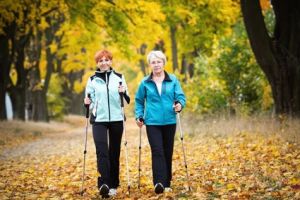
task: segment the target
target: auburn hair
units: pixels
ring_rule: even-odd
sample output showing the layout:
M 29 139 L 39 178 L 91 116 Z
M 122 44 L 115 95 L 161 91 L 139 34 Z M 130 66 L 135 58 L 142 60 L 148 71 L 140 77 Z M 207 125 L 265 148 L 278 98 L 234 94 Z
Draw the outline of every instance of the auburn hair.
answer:
M 110 60 L 112 60 L 113 56 L 112 57 L 112 53 L 107 50 L 100 50 L 102 51 L 97 51 L 95 54 L 94 58 L 96 63 L 98 63 L 99 60 L 104 57 Z

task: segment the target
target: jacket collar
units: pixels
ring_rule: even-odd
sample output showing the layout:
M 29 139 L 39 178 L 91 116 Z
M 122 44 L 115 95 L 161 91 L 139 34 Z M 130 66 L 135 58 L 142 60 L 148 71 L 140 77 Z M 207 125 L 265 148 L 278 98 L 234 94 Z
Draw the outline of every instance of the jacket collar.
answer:
M 110 75 L 112 71 L 113 72 L 114 71 L 110 66 L 110 69 L 106 71 L 100 71 L 100 69 L 98 68 L 96 69 L 95 74 L 96 77 L 102 78 L 105 74 Z
M 95 72 L 96 73 L 104 73 L 114 71 L 112 67 L 110 67 L 109 70 L 105 71 L 100 71 L 100 69 L 98 67 Z
M 165 71 L 164 70 L 165 78 L 164 76 L 164 81 L 172 81 L 169 76 L 169 74 Z M 148 81 L 152 81 L 153 73 L 152 71 L 151 73 L 147 79 L 145 80 Z

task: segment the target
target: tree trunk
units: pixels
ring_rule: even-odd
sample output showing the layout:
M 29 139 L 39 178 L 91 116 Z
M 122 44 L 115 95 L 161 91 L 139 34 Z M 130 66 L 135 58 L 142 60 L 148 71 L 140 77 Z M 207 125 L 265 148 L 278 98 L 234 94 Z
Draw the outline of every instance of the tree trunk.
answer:
M 42 33 L 36 26 L 36 30 L 37 34 L 33 36 L 27 53 L 28 55 L 28 59 L 32 66 L 29 73 L 29 79 L 28 98 L 27 98 L 29 106 L 28 107 L 28 114 L 29 119 L 31 119 L 35 121 L 43 121 L 48 122 L 49 120 L 47 106 L 46 101 L 44 100 L 46 95 L 43 89 L 42 82 L 41 84 L 40 64 L 42 45 L 41 43 L 42 39 Z
M 12 40 L 12 49 L 11 58 L 13 58 L 15 67 L 17 74 L 17 82 L 15 86 L 10 79 L 10 84 L 7 89 L 11 91 L 11 97 L 13 104 L 13 115 L 15 119 L 25 120 L 26 90 L 27 84 L 26 79 L 27 81 L 27 71 L 24 66 L 25 60 L 25 48 L 29 40 L 31 33 L 32 35 L 32 30 L 28 23 L 29 18 L 28 17 L 29 11 L 27 5 L 24 5 L 23 9 L 21 13 L 14 13 L 15 17 L 14 21 L 11 24 L 13 28 L 8 34 Z M 21 17 L 24 23 L 16 23 Z
M 176 27 L 171 25 L 170 28 L 171 45 L 172 51 L 172 61 L 173 71 L 175 72 L 178 67 L 178 58 L 177 53 L 178 53 L 177 49 L 176 34 Z
M 194 60 L 195 59 L 199 56 L 198 53 L 198 49 L 194 49 L 194 51 L 189 54 L 192 59 L 192 62 L 189 63 L 188 68 L 189 77 L 192 78 L 194 75 L 194 71 L 195 67 Z
M 10 75 L 9 75 L 13 59 L 12 60 L 14 53 L 15 49 L 15 45 L 14 38 L 16 30 L 16 25 L 13 21 L 12 23 L 8 25 L 6 24 L 4 28 L 3 27 L 4 32 L 3 36 L 1 33 L 0 38 L 0 69 L 1 67 L 0 74 L 0 120 L 6 120 L 7 118 L 5 99 L 5 95 L 8 90 L 8 89 L 10 82 Z M 11 40 L 11 48 L 9 44 L 9 43 Z
M 144 60 L 145 60 L 144 58 L 146 51 L 147 46 L 146 44 L 142 44 L 140 48 L 139 47 L 139 52 L 142 56 L 143 57 L 139 60 L 140 66 L 140 67 L 144 75 L 145 77 L 147 73 L 146 70 L 146 64 Z
M 25 102 L 26 92 L 26 88 L 20 85 L 18 86 L 20 87 L 16 87 L 12 88 L 11 93 L 11 99 L 13 107 L 13 118 L 16 119 L 25 121 Z
M 9 73 L 10 69 L 9 60 L 9 39 L 8 37 L 4 35 L 0 35 L 0 69 L 1 67 L 0 76 L 0 120 L 6 120 L 7 118 L 6 108 L 5 99 L 6 89 L 9 79 Z
M 146 64 L 144 60 L 145 59 L 140 59 L 139 61 L 140 67 L 142 71 L 144 76 L 146 76 L 147 72 L 146 74 Z
M 299 87 L 300 79 L 300 39 L 299 35 L 300 29 L 300 2 L 297 0 L 281 1 L 277 0 L 273 0 L 272 3 L 276 19 L 274 34 L 275 39 L 274 48 L 277 53 L 279 57 L 278 61 L 281 67 L 284 72 L 286 85 L 283 89 L 288 98 L 290 108 L 289 113 L 294 115 L 300 117 L 300 85 Z
M 275 27 L 274 38 L 269 37 L 264 21 L 260 6 L 259 1 L 247 0 L 241 0 L 241 5 L 244 21 L 252 49 L 258 63 L 265 74 L 271 86 L 275 107 L 276 114 L 286 114 L 294 116 L 300 116 L 300 93 L 299 89 L 300 75 L 300 66 L 299 61 L 300 55 L 300 40 L 298 36 L 300 30 L 299 17 L 300 5 L 297 0 L 284 2 L 276 0 L 272 1 L 273 6 L 276 18 L 276 23 Z
M 160 40 L 156 43 L 155 44 L 154 50 L 162 50 L 160 51 L 165 52 L 165 44 L 163 40 Z
M 182 54 L 181 70 L 181 72 L 180 73 L 184 75 L 184 81 L 186 84 L 187 78 L 187 60 L 185 54 Z
M 48 112 L 47 107 L 47 102 L 45 101 L 46 97 L 46 93 L 42 90 L 37 90 L 33 92 L 33 102 L 40 102 L 38 103 L 33 104 L 32 110 L 33 116 L 33 120 L 36 121 L 43 121 L 48 122 L 49 120 Z
M 46 16 L 46 21 L 48 22 L 49 26 L 45 31 L 46 47 L 46 74 L 44 84 L 35 91 L 33 93 L 33 101 L 38 104 L 33 105 L 33 120 L 38 121 L 44 121 L 48 122 L 49 121 L 49 117 L 47 101 L 47 94 L 51 78 L 51 76 L 54 70 L 54 58 L 55 56 L 51 53 L 50 46 L 53 41 L 54 37 L 54 33 L 52 31 L 53 27 L 52 26 L 51 20 L 51 16 Z M 39 75 L 40 77 L 40 72 Z
M 53 20 L 51 16 L 47 17 L 46 16 L 46 21 L 47 21 L 50 27 L 45 30 L 46 42 L 46 62 L 47 60 L 46 69 L 46 74 L 44 86 L 45 93 L 47 93 L 51 78 L 51 76 L 54 71 L 54 65 L 55 53 L 52 53 L 50 47 L 53 41 L 54 43 L 55 30 L 56 26 L 55 28 L 52 21 Z
M 15 66 L 17 73 L 17 81 L 16 85 L 11 87 L 12 95 L 11 97 L 13 102 L 14 108 L 13 107 L 14 115 L 14 119 L 26 120 L 25 119 L 25 112 L 26 88 L 27 84 L 26 83 L 27 75 L 27 71 L 24 66 L 25 59 L 25 55 L 24 50 L 25 52 L 25 47 L 28 41 L 30 33 L 27 34 L 22 36 L 20 36 L 20 39 L 16 41 L 16 61 Z
M 47 109 L 46 94 L 41 84 L 39 68 L 34 67 L 31 71 L 30 70 L 29 76 L 31 80 L 29 89 L 29 93 L 30 97 L 28 98 L 29 108 L 31 109 L 28 109 L 29 119 L 31 119 L 35 121 L 41 121 L 48 122 L 49 120 L 48 111 Z
M 50 45 L 54 42 L 55 36 L 56 31 L 59 29 L 60 21 L 56 21 L 53 16 L 46 16 L 46 20 L 49 25 L 49 27 L 45 29 L 46 49 L 46 62 L 47 60 L 46 69 L 46 74 L 44 84 L 40 87 L 33 91 L 33 99 L 34 103 L 33 108 L 33 120 L 38 121 L 44 121 L 48 122 L 49 121 L 49 117 L 47 101 L 47 95 L 52 74 L 54 71 L 55 53 L 51 53 Z M 40 77 L 40 72 L 38 76 Z
M 195 69 L 194 63 L 190 63 L 188 66 L 189 77 L 192 78 L 194 75 L 194 67 Z

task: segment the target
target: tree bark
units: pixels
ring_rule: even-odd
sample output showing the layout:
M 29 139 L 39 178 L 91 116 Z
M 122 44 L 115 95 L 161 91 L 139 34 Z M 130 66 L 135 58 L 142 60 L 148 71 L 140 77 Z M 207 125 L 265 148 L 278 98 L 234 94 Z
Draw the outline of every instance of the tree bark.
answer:
M 300 74 L 300 66 L 299 61 L 300 55 L 300 40 L 298 36 L 300 29 L 299 19 L 300 7 L 299 1 L 295 0 L 285 1 L 273 0 L 272 2 L 276 18 L 275 30 L 273 39 L 269 36 L 265 25 L 259 1 L 247 0 L 241 0 L 241 7 L 245 25 L 253 52 L 259 65 L 265 74 L 271 86 L 275 107 L 276 114 L 285 114 L 293 116 L 300 116 L 300 94 L 299 90 Z
M 181 70 L 180 73 L 184 75 L 184 80 L 183 80 L 186 84 L 187 78 L 187 59 L 185 55 L 186 54 L 182 54 Z
M 165 49 L 165 44 L 163 40 L 161 40 L 156 43 L 155 44 L 154 50 L 161 50 L 163 52 L 167 51 Z
M 4 33 L 4 34 L 0 36 L 0 69 L 1 67 L 0 74 L 0 120 L 6 120 L 7 118 L 5 99 L 5 95 L 9 86 L 10 82 L 10 75 L 9 75 L 12 63 L 12 58 L 14 54 L 15 48 L 14 38 L 16 30 L 16 25 L 13 21 L 11 24 L 6 24 L 4 28 L 3 27 Z M 11 47 L 9 46 L 9 42 L 11 42 Z
M 36 121 L 43 121 L 48 122 L 49 120 L 47 105 L 46 98 L 47 100 L 46 93 L 43 91 L 45 90 L 37 90 L 33 91 L 33 102 L 34 102 L 32 110 L 33 120 Z
M 9 79 L 9 73 L 10 69 L 9 60 L 9 38 L 5 35 L 1 35 L 0 38 L 0 69 L 1 67 L 0 76 L 0 120 L 6 120 L 7 118 L 6 108 L 5 99 L 6 89 Z
M 139 61 L 140 65 L 140 67 L 144 75 L 145 77 L 147 73 L 146 70 L 146 65 L 144 56 L 145 56 L 147 46 L 146 44 L 142 44 L 139 49 L 139 53 L 143 56 L 142 57 Z
M 194 59 L 195 59 L 199 56 L 198 53 L 199 50 L 195 48 L 193 52 L 189 52 L 191 53 L 189 54 L 191 58 L 192 58 L 190 63 L 188 65 L 188 73 L 190 78 L 192 78 L 194 76 L 194 72 L 195 68 Z
M 46 16 L 46 20 L 49 25 L 50 26 L 46 28 L 45 33 L 45 37 L 46 43 L 45 41 L 46 49 L 46 62 L 47 60 L 46 69 L 46 74 L 44 84 L 40 87 L 36 88 L 38 89 L 33 92 L 33 101 L 38 104 L 33 104 L 33 120 L 38 121 L 44 121 L 48 122 L 49 120 L 49 114 L 47 102 L 47 94 L 49 87 L 52 74 L 54 72 L 55 68 L 54 64 L 55 62 L 56 56 L 56 52 L 51 52 L 50 46 L 54 41 L 55 43 L 55 34 L 60 27 L 60 25 L 63 21 L 65 19 L 61 18 L 60 19 L 61 13 L 60 15 L 57 19 L 52 15 Z
M 25 108 L 26 92 L 27 80 L 26 82 L 27 76 L 27 71 L 24 66 L 25 59 L 25 55 L 24 50 L 25 52 L 25 47 L 27 43 L 31 33 L 26 33 L 28 34 L 22 33 L 25 35 L 19 36 L 19 38 L 16 42 L 16 59 L 15 66 L 17 73 L 17 82 L 15 86 L 11 85 L 11 96 L 13 104 L 13 111 L 14 119 L 26 120 L 25 119 Z
M 36 35 L 33 36 L 32 39 L 28 52 L 28 54 L 29 62 L 32 63 L 32 67 L 29 73 L 29 79 L 28 98 L 27 98 L 29 106 L 27 107 L 31 108 L 28 110 L 29 115 L 29 119 L 31 119 L 35 121 L 43 121 L 48 122 L 49 120 L 48 111 L 47 109 L 46 94 L 43 89 L 42 80 L 41 82 L 40 63 L 42 46 L 41 42 L 42 38 L 42 32 L 36 28 Z

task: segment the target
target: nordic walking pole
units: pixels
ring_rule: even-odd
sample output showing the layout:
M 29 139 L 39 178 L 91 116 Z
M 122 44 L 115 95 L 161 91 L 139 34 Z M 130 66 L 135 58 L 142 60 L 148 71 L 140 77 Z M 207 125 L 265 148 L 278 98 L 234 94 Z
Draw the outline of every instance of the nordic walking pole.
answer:
M 81 192 L 80 191 L 81 197 L 85 191 L 83 187 L 84 187 L 85 171 L 86 156 L 87 150 L 86 152 L 87 146 L 87 139 L 88 127 L 89 111 L 89 104 L 85 104 L 86 110 L 86 121 L 85 134 L 85 138 L 84 153 L 83 171 L 82 175 L 82 179 Z M 90 94 L 88 94 L 87 97 L 90 98 Z
M 188 185 L 188 190 L 191 191 L 190 183 L 189 179 L 188 168 L 186 158 L 185 150 L 183 140 L 183 133 L 181 125 L 180 117 L 180 113 L 178 112 L 176 113 L 180 131 L 180 138 L 182 146 L 183 155 L 184 157 L 184 161 L 186 172 L 186 177 Z M 175 104 L 180 103 L 177 101 L 175 101 Z
M 123 92 L 119 92 L 121 102 L 121 106 L 123 118 L 123 129 L 125 141 L 124 140 L 125 152 L 126 163 L 127 179 L 127 186 L 128 192 L 130 195 L 130 180 L 129 173 L 128 156 L 127 146 L 126 131 L 125 121 L 124 104 L 124 94 Z M 119 85 L 122 86 L 122 82 L 119 82 Z
M 140 180 L 141 166 L 141 139 L 142 131 L 142 127 L 140 127 L 139 138 L 139 159 L 138 174 L 138 189 L 140 189 Z M 140 123 L 141 122 L 144 122 L 143 118 L 139 118 Z

